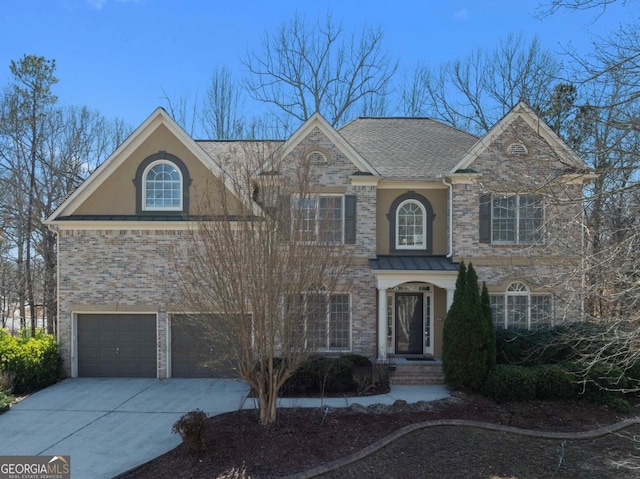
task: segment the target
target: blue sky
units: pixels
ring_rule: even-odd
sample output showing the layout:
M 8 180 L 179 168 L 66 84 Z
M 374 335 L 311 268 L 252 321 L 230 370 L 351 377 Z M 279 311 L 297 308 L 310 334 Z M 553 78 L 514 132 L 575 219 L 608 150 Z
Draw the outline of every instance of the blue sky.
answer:
M 399 59 L 401 68 L 411 68 L 419 62 L 435 65 L 464 56 L 476 48 L 491 48 L 510 33 L 523 33 L 528 39 L 538 34 L 544 46 L 559 52 L 570 43 L 582 52 L 587 51 L 592 34 L 605 36 L 622 22 L 638 18 L 636 4 L 625 7 L 619 1 L 606 11 L 562 12 L 543 19 L 534 17 L 540 4 L 537 0 L 423 0 L 402 1 L 330 0 L 301 1 L 285 0 L 257 1 L 209 0 L 4 0 L 0 33 L 0 85 L 6 85 L 9 75 L 9 62 L 28 54 L 41 55 L 57 61 L 57 74 L 60 80 L 54 89 L 62 104 L 86 105 L 109 117 L 120 117 L 135 128 L 157 107 L 164 105 L 163 91 L 173 98 L 187 93 L 203 95 L 214 67 L 225 64 L 241 75 L 243 67 L 240 60 L 249 48 L 259 48 L 261 36 L 298 11 L 312 20 L 330 10 L 347 30 L 358 29 L 365 25 L 380 26 L 385 33 L 384 45 L 393 56 Z

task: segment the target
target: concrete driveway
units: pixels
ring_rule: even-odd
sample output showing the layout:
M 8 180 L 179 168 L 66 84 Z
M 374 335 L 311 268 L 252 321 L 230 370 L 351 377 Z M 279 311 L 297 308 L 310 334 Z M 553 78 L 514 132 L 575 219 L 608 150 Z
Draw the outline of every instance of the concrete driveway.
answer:
M 139 379 L 84 378 L 68 379 L 36 393 L 17 404 L 0 417 L 0 455 L 71 455 L 71 478 L 107 479 L 154 458 L 176 447 L 182 440 L 171 432 L 172 424 L 184 413 L 198 408 L 212 415 L 241 409 L 250 390 L 244 381 L 224 379 Z

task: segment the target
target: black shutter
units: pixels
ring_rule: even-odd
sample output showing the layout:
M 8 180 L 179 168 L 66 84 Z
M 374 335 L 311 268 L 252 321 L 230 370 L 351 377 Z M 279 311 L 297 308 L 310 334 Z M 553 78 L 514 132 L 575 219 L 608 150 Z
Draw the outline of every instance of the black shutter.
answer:
M 479 217 L 479 239 L 480 243 L 491 243 L 491 220 L 492 200 L 490 194 L 480 194 Z
M 344 232 L 345 244 L 356 244 L 356 195 L 345 195 L 345 222 L 344 226 L 345 230 Z
M 289 242 L 291 238 L 292 219 L 291 216 L 291 195 L 282 195 L 278 197 L 277 210 L 275 213 L 278 224 L 280 241 Z

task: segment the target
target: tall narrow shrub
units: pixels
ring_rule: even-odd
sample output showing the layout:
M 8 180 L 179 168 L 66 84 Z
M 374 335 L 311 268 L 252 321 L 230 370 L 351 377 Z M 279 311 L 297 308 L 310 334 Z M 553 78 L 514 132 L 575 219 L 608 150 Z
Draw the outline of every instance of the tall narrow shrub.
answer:
M 488 372 L 490 360 L 489 348 L 490 340 L 486 317 L 482 307 L 476 272 L 471 263 L 467 269 L 462 261 L 460 265 L 453 302 L 447 316 L 443 331 L 443 367 L 446 383 L 454 389 L 479 390 Z
M 496 362 L 497 349 L 496 344 L 496 332 L 491 309 L 489 293 L 485 281 L 483 284 L 481 295 L 481 307 L 486 326 L 487 354 L 487 367 L 489 371 L 495 368 Z

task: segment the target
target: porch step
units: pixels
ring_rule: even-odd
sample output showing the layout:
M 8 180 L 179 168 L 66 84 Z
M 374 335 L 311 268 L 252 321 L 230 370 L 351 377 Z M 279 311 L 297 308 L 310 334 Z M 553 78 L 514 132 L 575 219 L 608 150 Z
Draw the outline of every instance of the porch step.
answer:
M 397 361 L 391 360 L 391 364 L 395 365 L 395 369 L 390 372 L 390 381 L 391 385 L 440 385 L 444 384 L 444 375 L 441 361 Z

